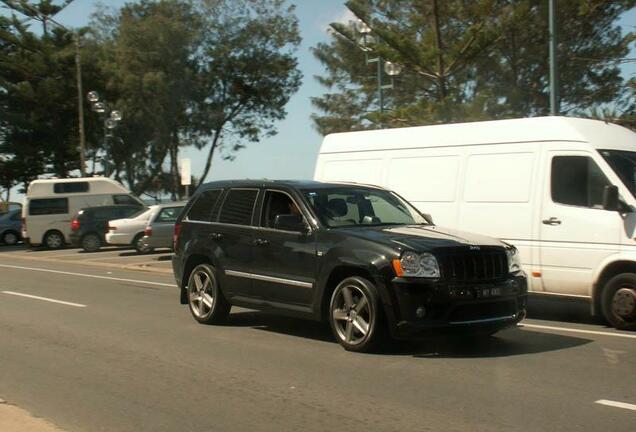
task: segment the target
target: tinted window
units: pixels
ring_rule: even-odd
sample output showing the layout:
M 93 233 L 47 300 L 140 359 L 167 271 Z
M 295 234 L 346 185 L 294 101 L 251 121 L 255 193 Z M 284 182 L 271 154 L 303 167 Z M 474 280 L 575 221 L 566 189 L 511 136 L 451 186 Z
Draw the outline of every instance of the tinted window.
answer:
M 131 196 L 129 195 L 125 195 L 121 194 L 123 195 L 114 195 L 113 197 L 113 201 L 115 204 L 134 205 L 140 205 L 140 203 Z
M 139 208 L 137 207 L 127 207 L 123 208 L 119 208 L 119 216 L 117 217 L 124 218 L 129 218 L 139 213 Z
M 54 193 L 72 193 L 89 192 L 89 183 L 84 181 L 74 182 L 54 183 Z
M 301 215 L 301 212 L 295 202 L 285 193 L 272 191 L 267 191 L 264 203 L 264 210 L 262 214 L 261 226 L 273 228 L 275 225 L 276 216 L 281 215 Z
M 124 209 L 115 208 L 113 207 L 109 207 L 111 208 L 94 209 L 89 215 L 95 219 L 102 220 L 110 220 L 117 219 L 124 216 Z
M 634 197 L 636 197 L 636 152 L 612 150 L 600 150 L 600 152 L 603 157 L 628 188 Z
M 552 164 L 551 187 L 551 194 L 554 202 L 569 205 L 585 207 L 595 207 L 602 208 L 602 204 L 603 194 L 605 186 L 610 184 L 600 169 L 592 159 L 584 156 L 558 156 L 553 158 Z
M 250 225 L 251 223 L 252 214 L 258 191 L 256 190 L 230 190 L 223 204 L 219 218 L 219 222 L 223 223 L 243 225 Z
M 30 201 L 29 206 L 29 215 L 39 215 L 60 214 L 64 214 L 68 213 L 68 198 L 59 198 L 57 199 L 34 199 Z
M 200 194 L 189 211 L 187 219 L 199 221 L 212 221 L 211 214 L 221 194 L 222 190 L 209 190 Z
M 169 208 L 165 208 L 161 210 L 156 219 L 155 222 L 175 222 L 181 211 L 183 207 L 171 207 Z

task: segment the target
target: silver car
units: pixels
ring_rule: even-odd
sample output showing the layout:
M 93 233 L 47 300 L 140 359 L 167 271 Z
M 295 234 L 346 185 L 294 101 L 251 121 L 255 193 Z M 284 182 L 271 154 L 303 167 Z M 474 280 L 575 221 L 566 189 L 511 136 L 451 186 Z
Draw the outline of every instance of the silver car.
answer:
M 158 205 L 153 210 L 148 220 L 148 223 L 144 232 L 144 236 L 141 241 L 141 246 L 138 250 L 143 253 L 148 253 L 157 248 L 172 248 L 174 229 L 175 223 L 186 202 L 174 202 L 172 203 Z

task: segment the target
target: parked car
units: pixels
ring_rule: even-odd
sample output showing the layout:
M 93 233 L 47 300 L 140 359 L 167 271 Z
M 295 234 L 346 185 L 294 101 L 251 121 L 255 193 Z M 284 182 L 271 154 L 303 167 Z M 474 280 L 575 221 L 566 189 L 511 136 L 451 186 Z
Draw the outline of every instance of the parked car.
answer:
M 140 242 L 140 253 L 148 253 L 158 248 L 172 248 L 173 244 L 173 235 L 175 223 L 179 215 L 185 206 L 186 202 L 174 202 L 170 203 L 157 205 L 150 215 L 144 234 Z
M 15 209 L 7 212 L 0 216 L 0 242 L 6 245 L 16 245 L 21 239 L 21 209 Z
M 153 205 L 128 218 L 112 220 L 108 222 L 107 231 L 105 238 L 106 243 L 111 245 L 124 246 L 131 245 L 140 253 L 145 252 L 144 246 L 142 240 L 148 221 L 154 210 L 157 206 Z
M 62 248 L 70 242 L 71 230 L 70 226 L 72 217 L 82 208 L 110 205 L 127 205 L 136 206 L 140 209 L 146 207 L 144 203 L 132 194 L 121 184 L 111 179 L 103 177 L 90 177 L 86 178 L 34 180 L 30 183 L 26 195 L 22 212 L 23 221 L 22 236 L 30 245 L 35 246 L 43 245 L 50 249 Z
M 342 133 L 325 136 L 316 165 L 315 180 L 364 182 L 392 188 L 422 210 L 433 213 L 438 224 L 453 229 L 463 229 L 503 239 L 519 248 L 522 267 L 530 275 L 530 290 L 532 294 L 588 301 L 593 315 L 603 315 L 610 324 L 621 329 L 636 329 L 636 162 L 636 133 L 626 128 L 602 121 L 561 117 L 505 120 Z
M 81 247 L 88 252 L 98 251 L 105 242 L 105 234 L 109 220 L 118 219 L 132 216 L 140 211 L 139 206 L 133 205 L 114 205 L 112 206 L 102 206 L 86 208 L 78 211 L 71 223 L 71 233 L 70 238 L 71 244 L 75 247 Z
M 191 199 L 175 224 L 173 268 L 182 304 L 188 304 L 194 319 L 201 323 L 216 324 L 226 320 L 233 305 L 329 322 L 335 338 L 346 350 L 367 351 L 381 348 L 384 337 L 407 338 L 451 332 L 474 335 L 489 335 L 519 322 L 526 314 L 527 282 L 514 247 L 494 239 L 460 232 L 448 232 L 434 225 L 409 203 L 393 192 L 378 187 L 307 181 L 227 181 L 204 184 Z

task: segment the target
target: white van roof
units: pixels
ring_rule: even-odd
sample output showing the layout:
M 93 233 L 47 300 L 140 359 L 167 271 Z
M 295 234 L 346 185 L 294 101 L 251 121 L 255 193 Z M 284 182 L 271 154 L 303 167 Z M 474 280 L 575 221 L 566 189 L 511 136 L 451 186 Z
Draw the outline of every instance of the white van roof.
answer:
M 331 134 L 325 137 L 320 150 L 320 154 L 380 150 L 392 150 L 413 148 L 495 144 L 503 143 L 571 141 L 586 142 L 600 149 L 636 150 L 636 134 L 628 129 L 618 125 L 597 120 L 555 116 L 450 124 L 351 132 Z
M 116 193 L 128 194 L 129 192 L 123 185 L 116 181 L 109 178 L 97 176 L 97 177 L 74 178 L 54 179 L 40 179 L 32 181 L 29 185 L 26 196 L 29 198 L 38 197 L 49 197 L 57 195 L 90 195 Z M 60 192 L 55 192 L 55 185 L 67 183 L 79 183 L 81 182 L 88 183 L 88 191 L 84 192 L 74 192 L 70 193 Z

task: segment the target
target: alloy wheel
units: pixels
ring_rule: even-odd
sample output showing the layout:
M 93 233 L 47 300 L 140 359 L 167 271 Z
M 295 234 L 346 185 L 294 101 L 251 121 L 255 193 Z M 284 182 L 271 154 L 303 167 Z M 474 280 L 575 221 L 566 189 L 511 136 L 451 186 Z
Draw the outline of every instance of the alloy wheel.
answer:
M 214 304 L 215 282 L 211 276 L 206 272 L 202 270 L 196 270 L 192 278 L 193 284 L 189 288 L 189 300 L 192 311 L 198 318 L 204 318 L 211 314 Z
M 332 308 L 331 312 L 334 325 L 337 334 L 340 339 L 350 345 L 356 345 L 362 343 L 369 333 L 373 318 L 373 314 L 368 297 L 360 288 L 354 285 L 346 285 L 339 288 L 332 303 Z
M 9 232 L 4 234 L 3 238 L 3 242 L 7 245 L 13 245 L 17 244 L 18 240 L 18 239 L 17 235 L 12 232 Z

